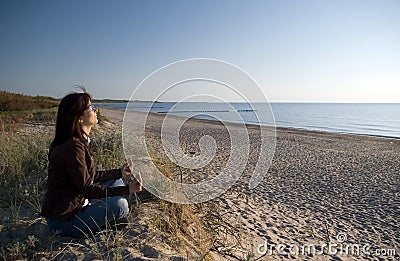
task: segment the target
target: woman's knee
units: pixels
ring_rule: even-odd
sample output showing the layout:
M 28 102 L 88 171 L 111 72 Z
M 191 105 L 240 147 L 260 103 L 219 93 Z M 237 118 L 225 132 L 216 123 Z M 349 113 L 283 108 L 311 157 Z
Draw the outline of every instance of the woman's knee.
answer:
M 127 199 L 126 199 L 122 197 L 117 196 L 109 198 L 108 203 L 109 213 L 114 216 L 115 219 L 119 219 L 125 217 L 129 214 L 129 208 Z

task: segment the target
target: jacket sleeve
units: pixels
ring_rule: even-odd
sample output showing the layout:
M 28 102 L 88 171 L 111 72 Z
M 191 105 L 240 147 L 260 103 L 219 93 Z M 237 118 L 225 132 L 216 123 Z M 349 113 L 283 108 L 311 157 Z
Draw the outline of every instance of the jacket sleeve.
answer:
M 112 187 L 102 186 L 97 184 L 93 184 L 94 180 L 89 173 L 85 158 L 86 152 L 85 145 L 80 142 L 76 141 L 72 143 L 71 153 L 66 153 L 65 158 L 67 167 L 67 171 L 71 178 L 75 186 L 79 193 L 83 194 L 85 198 L 91 199 L 92 198 L 103 198 L 111 196 L 121 196 L 129 194 L 129 190 L 128 186 Z
M 113 170 L 100 171 L 96 171 L 96 176 L 95 174 L 94 182 L 103 182 L 112 179 L 117 179 L 122 177 L 122 174 L 121 169 L 111 169 Z

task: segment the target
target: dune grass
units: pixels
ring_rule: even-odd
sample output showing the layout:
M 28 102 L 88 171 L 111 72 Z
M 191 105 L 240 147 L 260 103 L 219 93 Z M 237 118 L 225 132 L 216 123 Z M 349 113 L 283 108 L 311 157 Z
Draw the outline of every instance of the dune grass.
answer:
M 51 97 L 39 96 L 34 96 L 36 97 L 26 95 L 13 93 L 6 91 L 0 91 L 0 111 L 26 111 L 44 109 L 53 108 L 58 106 L 59 100 Z
M 46 183 L 47 152 L 51 139 L 51 135 L 40 133 L 36 135 L 30 135 L 14 133 L 9 131 L 2 131 L 0 134 L 0 188 L 1 186 L 0 195 L 1 199 L 0 207 L 1 215 L 0 226 L 1 240 L 0 258 L 4 260 L 11 260 L 32 257 L 36 252 L 40 252 L 47 247 L 49 237 L 40 237 L 39 226 L 32 226 L 33 223 L 37 222 Z

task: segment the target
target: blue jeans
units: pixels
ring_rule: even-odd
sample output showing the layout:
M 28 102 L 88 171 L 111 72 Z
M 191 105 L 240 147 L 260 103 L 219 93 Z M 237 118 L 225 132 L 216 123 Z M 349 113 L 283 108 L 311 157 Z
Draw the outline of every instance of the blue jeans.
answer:
M 120 196 L 114 196 L 101 199 L 93 199 L 89 200 L 89 204 L 84 207 L 70 220 L 65 222 L 54 219 L 47 219 L 48 228 L 52 231 L 57 231 L 62 236 L 72 237 L 85 236 L 85 235 L 90 236 L 106 227 L 108 223 L 117 223 L 126 217 L 129 213 L 129 209 L 127 200 Z M 112 187 L 124 186 L 122 179 L 112 179 L 102 183 L 100 185 Z

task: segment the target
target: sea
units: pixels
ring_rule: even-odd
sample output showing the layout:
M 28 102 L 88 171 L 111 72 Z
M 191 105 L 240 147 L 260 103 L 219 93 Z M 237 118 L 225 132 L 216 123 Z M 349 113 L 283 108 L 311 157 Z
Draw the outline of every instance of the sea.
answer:
M 337 133 L 341 133 L 382 137 L 400 139 L 400 103 L 268 103 L 230 103 L 196 102 L 139 102 L 121 103 L 97 103 L 96 105 L 100 107 L 134 111 L 149 112 L 165 114 L 167 113 L 181 116 L 212 120 L 218 120 L 226 122 L 241 122 L 249 124 L 256 124 L 297 129 L 323 131 Z

